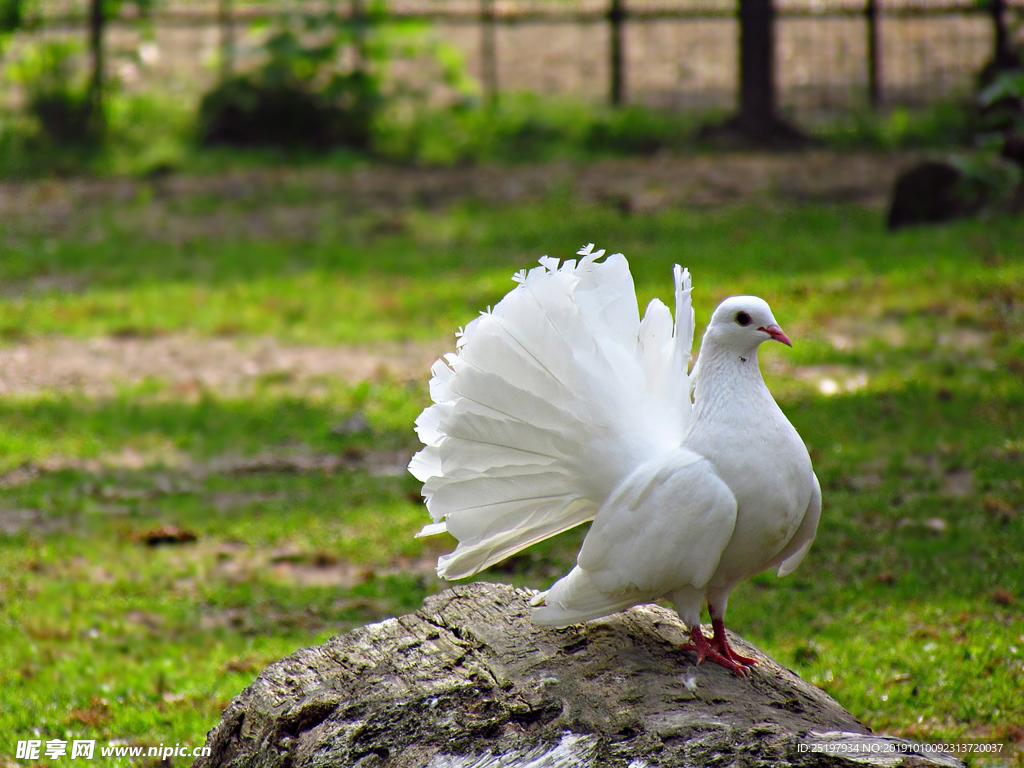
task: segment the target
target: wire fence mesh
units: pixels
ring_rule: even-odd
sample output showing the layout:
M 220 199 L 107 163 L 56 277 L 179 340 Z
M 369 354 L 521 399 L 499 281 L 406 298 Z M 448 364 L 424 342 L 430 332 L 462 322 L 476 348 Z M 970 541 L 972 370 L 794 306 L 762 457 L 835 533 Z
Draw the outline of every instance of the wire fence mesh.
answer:
M 521 91 L 593 102 L 612 100 L 676 109 L 725 110 L 735 105 L 737 91 L 738 35 L 735 0 L 672 1 L 668 0 L 394 0 L 388 4 L 389 20 L 417 19 L 429 26 L 430 34 L 462 52 L 468 71 L 490 95 Z M 996 28 L 993 6 L 1002 8 L 1005 30 L 1021 44 L 1024 1 L 920 0 L 777 0 L 776 48 L 779 103 L 785 111 L 800 118 L 841 113 L 874 104 L 920 106 L 951 98 L 968 90 L 995 50 Z M 129 5 L 108 21 L 104 38 L 106 74 L 126 90 L 194 101 L 229 71 L 243 70 L 253 62 L 260 23 L 281 14 L 361 13 L 364 0 L 155 0 L 145 15 Z M 29 20 L 31 31 L 19 34 L 3 55 L 8 64 L 38 40 L 86 40 L 88 0 L 47 0 Z M 3 78 L 1 100 L 9 106 L 19 103 L 19 86 L 15 79 Z

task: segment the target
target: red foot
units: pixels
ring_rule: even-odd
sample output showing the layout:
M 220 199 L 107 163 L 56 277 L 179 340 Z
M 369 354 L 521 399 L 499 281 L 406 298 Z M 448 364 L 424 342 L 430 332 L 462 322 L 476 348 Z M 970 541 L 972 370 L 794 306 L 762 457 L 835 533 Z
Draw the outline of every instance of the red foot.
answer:
M 715 648 L 724 656 L 739 664 L 749 667 L 758 664 L 757 659 L 740 655 L 731 648 L 728 643 L 723 619 L 712 617 L 712 623 L 714 634 L 710 644 Z
M 734 672 L 738 677 L 746 678 L 749 664 L 736 660 L 722 653 L 712 645 L 704 635 L 698 624 L 691 629 L 690 636 L 692 642 L 682 645 L 683 650 L 694 650 L 698 653 L 697 665 L 702 664 L 705 660 L 709 660 Z M 740 655 L 738 659 L 744 659 Z M 732 653 L 726 645 L 727 650 Z

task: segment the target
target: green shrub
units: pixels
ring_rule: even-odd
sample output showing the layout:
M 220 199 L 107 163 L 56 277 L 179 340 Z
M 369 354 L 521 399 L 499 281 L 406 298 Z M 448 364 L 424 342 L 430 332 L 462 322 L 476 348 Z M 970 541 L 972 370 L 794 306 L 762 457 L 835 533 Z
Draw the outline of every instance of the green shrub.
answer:
M 299 147 L 372 149 L 382 115 L 403 103 L 420 107 L 433 85 L 429 76 L 423 78 L 425 85 L 418 86 L 389 79 L 391 66 L 399 57 L 433 64 L 442 82 L 460 92 L 471 88 L 463 60 L 451 46 L 430 39 L 428 24 L 390 19 L 383 2 L 372 3 L 363 17 L 354 18 L 333 13 L 312 15 L 284 14 L 272 23 L 267 37 L 256 49 L 264 62 L 254 70 L 228 79 L 203 97 L 199 111 L 199 139 L 201 144 L 295 148 Z
M 260 76 L 244 75 L 226 80 L 204 96 L 199 107 L 199 138 L 202 145 L 265 146 L 289 147 L 302 145 L 323 148 L 340 145 L 363 149 L 369 146 L 377 97 L 372 86 L 358 81 L 357 72 L 349 76 L 351 91 L 347 100 L 331 99 L 298 81 L 269 82 Z
M 12 78 L 21 83 L 26 95 L 27 113 L 38 122 L 41 137 L 48 143 L 67 144 L 89 143 L 96 139 L 96 122 L 85 78 L 75 67 L 81 55 L 81 45 L 68 41 L 46 41 L 26 49 L 12 67 Z

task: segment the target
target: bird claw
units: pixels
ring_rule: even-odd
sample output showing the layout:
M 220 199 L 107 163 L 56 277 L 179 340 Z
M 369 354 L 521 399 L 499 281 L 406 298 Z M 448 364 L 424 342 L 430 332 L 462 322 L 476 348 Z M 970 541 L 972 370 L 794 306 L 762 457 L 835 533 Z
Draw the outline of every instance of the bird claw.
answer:
M 712 624 L 714 632 L 710 642 L 712 646 L 716 649 L 724 656 L 739 664 L 749 667 L 757 664 L 758 660 L 754 658 L 744 656 L 738 653 L 729 645 L 723 622 L 720 618 L 711 617 L 713 618 Z
M 702 664 L 706 659 L 730 670 L 740 678 L 746 678 L 749 672 L 748 667 L 757 661 L 735 654 L 727 647 L 728 655 L 722 653 L 710 643 L 698 625 L 691 630 L 691 641 L 682 645 L 682 650 L 694 650 L 697 654 L 697 665 Z
M 732 648 L 727 647 L 728 653 L 726 655 L 735 662 L 746 667 L 756 666 L 759 662 L 758 659 L 744 656 L 735 652 Z
M 755 658 L 743 656 L 731 648 L 726 641 L 722 638 L 721 643 L 712 638 L 711 644 L 721 655 L 743 666 L 748 667 L 758 664 L 758 660 Z

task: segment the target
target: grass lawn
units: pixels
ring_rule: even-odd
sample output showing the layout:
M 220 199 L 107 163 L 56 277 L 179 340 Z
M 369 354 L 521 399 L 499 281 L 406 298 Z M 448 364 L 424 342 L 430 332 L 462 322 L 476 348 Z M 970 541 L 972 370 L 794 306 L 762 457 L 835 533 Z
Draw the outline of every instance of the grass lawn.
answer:
M 415 360 L 448 349 L 453 331 L 511 288 L 510 275 L 543 254 L 570 257 L 586 241 L 629 255 L 641 300 L 670 296 L 672 262 L 691 267 L 699 326 L 724 295 L 753 292 L 767 298 L 796 347 L 764 350 L 761 363 L 776 397 L 806 440 L 823 486 L 825 506 L 817 543 L 797 573 L 783 580 L 765 574 L 738 588 L 730 603 L 730 627 L 824 689 L 876 730 L 929 742 L 1003 741 L 1002 763 L 1024 766 L 1024 220 L 998 219 L 886 234 L 879 210 L 857 204 L 788 203 L 764 199 L 700 209 L 671 206 L 627 214 L 611 203 L 579 202 L 569 189 L 504 205 L 472 199 L 339 214 L 312 191 L 282 184 L 263 195 L 180 194 L 169 202 L 150 192 L 95 205 L 66 225 L 19 218 L 0 229 L 0 673 L 0 765 L 16 765 L 14 742 L 30 738 L 200 746 L 226 704 L 273 660 L 355 626 L 416 609 L 425 595 L 445 588 L 432 574 L 432 562 L 450 543 L 412 538 L 427 516 L 402 465 L 416 447 L 411 421 L 427 402 L 426 365 L 387 364 L 392 351 L 413 349 Z M 570 567 L 581 535 L 576 532 L 534 548 L 483 577 L 542 588 Z M 309 361 L 341 349 L 381 362 L 364 376 L 286 364 L 292 354 Z M 128 371 L 98 352 L 100 342 L 166 362 Z M 314 213 L 266 232 L 267 223 L 305 208 Z M 250 371 L 225 353 L 254 356 L 265 355 Z M 225 237 L 220 222 L 249 222 Z

